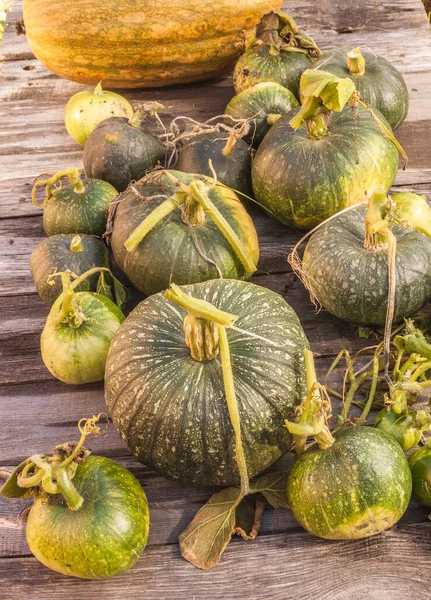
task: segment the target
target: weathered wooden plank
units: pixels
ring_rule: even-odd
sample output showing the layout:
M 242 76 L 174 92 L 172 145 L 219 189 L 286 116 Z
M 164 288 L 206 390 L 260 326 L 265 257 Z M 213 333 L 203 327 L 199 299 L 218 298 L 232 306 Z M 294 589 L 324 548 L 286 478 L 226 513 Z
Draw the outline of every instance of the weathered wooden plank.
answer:
M 218 568 L 208 573 L 196 569 L 182 560 L 177 545 L 149 547 L 131 571 L 110 581 L 84 581 L 63 577 L 44 568 L 33 558 L 12 558 L 0 562 L 2 573 L 2 594 L 4 600 L 39 600 L 43 598 L 66 600 L 78 597 L 82 600 L 93 600 L 96 595 L 106 600 L 117 600 L 124 597 L 151 600 L 204 600 L 209 597 L 215 600 L 242 598 L 249 600 L 390 600 L 404 600 L 411 597 L 430 598 L 430 584 L 426 574 L 431 566 L 431 524 L 402 524 L 382 535 L 352 542 L 327 542 L 302 533 L 284 533 L 279 535 L 263 536 L 249 543 L 238 540 L 229 546 Z

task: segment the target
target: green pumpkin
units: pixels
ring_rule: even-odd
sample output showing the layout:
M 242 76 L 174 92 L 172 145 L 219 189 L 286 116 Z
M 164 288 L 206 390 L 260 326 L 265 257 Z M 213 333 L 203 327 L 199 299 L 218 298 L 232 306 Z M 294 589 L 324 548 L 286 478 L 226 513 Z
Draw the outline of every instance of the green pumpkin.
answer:
M 385 247 L 374 250 L 365 248 L 365 220 L 367 212 L 366 207 L 357 207 L 335 217 L 316 231 L 311 237 L 306 247 L 303 258 L 303 270 L 306 274 L 306 282 L 312 294 L 323 307 L 336 316 L 347 321 L 369 325 L 384 325 L 386 316 L 388 292 L 388 253 Z M 431 295 L 431 240 L 414 230 L 399 227 L 395 227 L 393 231 L 397 240 L 396 259 L 396 281 L 394 322 L 398 322 L 417 311 Z M 391 197 L 394 202 L 401 201 L 414 194 L 396 194 Z
M 188 312 L 170 301 L 162 294 L 157 294 L 145 300 L 129 315 L 112 342 L 106 366 L 105 385 L 105 399 L 109 412 L 122 439 L 128 447 L 143 463 L 151 466 L 168 478 L 192 485 L 231 485 L 239 483 L 240 477 L 235 450 L 234 430 L 230 419 L 217 344 L 211 334 L 204 336 L 194 330 L 185 337 Z M 235 327 L 226 329 L 241 430 L 242 444 L 249 477 L 253 477 L 271 465 L 289 448 L 291 437 L 283 424 L 306 392 L 304 353 L 308 343 L 295 312 L 279 295 L 251 283 L 224 279 L 204 282 L 182 288 L 187 298 L 205 300 L 218 309 L 236 315 Z
M 87 176 L 101 179 L 111 184 L 120 192 L 124 191 L 128 186 L 130 182 L 141 178 L 159 164 L 164 162 L 165 153 L 163 145 L 158 138 L 153 135 L 141 125 L 139 115 L 134 119 L 129 120 L 124 117 L 112 117 L 103 121 L 97 125 L 89 136 L 85 144 L 83 157 L 84 169 Z
M 100 269 L 92 269 L 77 279 L 70 286 L 70 278 L 67 273 L 62 273 L 63 292 L 57 299 L 52 306 L 41 335 L 41 356 L 46 367 L 57 379 L 70 384 L 82 384 L 96 382 L 102 380 L 104 376 L 106 358 L 111 340 L 125 317 L 123 313 L 112 300 L 101 294 L 90 292 L 79 292 L 75 291 L 81 281 Z
M 90 579 L 100 579 L 114 576 L 126 571 L 135 563 L 146 546 L 149 530 L 149 513 L 147 499 L 137 479 L 127 470 L 111 459 L 98 456 L 89 456 L 77 468 L 73 483 L 77 490 L 84 498 L 84 504 L 77 510 L 70 510 L 61 494 L 49 495 L 42 492 L 36 495 L 28 517 L 26 534 L 30 550 L 39 561 L 50 569 L 66 575 Z
M 79 169 L 73 168 L 59 172 L 46 180 L 38 180 L 33 188 L 32 197 L 34 205 L 43 209 L 43 225 L 46 235 L 86 233 L 90 235 L 101 236 L 105 233 L 106 225 L 106 212 L 111 202 L 117 195 L 116 189 L 107 182 L 96 179 L 81 178 Z M 43 204 L 37 204 L 36 193 L 39 186 L 46 186 L 46 196 Z M 70 183 L 53 187 L 64 178 L 68 178 Z
M 409 106 L 409 98 L 407 86 L 400 72 L 387 60 L 371 51 L 345 46 L 324 52 L 311 68 L 315 69 L 322 68 L 339 77 L 349 77 L 354 83 L 362 98 L 376 108 L 386 119 L 393 129 L 397 128 L 406 118 Z
M 324 449 L 312 446 L 294 462 L 287 484 L 287 500 L 293 515 L 305 529 L 317 536 L 328 539 L 357 539 L 377 534 L 392 527 L 403 515 L 407 507 L 411 496 L 412 480 L 407 460 L 399 444 L 391 437 L 382 431 L 369 427 L 355 426 L 340 430 L 335 435 L 335 440 L 331 446 Z
M 234 119 L 250 119 L 250 133 L 243 138 L 255 147 L 259 146 L 270 127 L 276 123 L 280 116 L 289 112 L 294 108 L 298 106 L 298 102 L 293 94 L 287 89 L 278 83 L 270 82 L 262 82 L 244 90 L 232 98 L 225 109 L 225 114 Z M 226 117 L 225 121 L 228 125 L 233 123 L 230 119 Z
M 158 171 L 129 188 L 121 197 L 115 208 L 112 235 L 110 241 L 116 263 L 136 287 L 147 295 L 166 289 L 173 282 L 181 285 L 203 281 L 219 277 L 245 279 L 255 270 L 259 255 L 257 235 L 252 221 L 241 202 L 233 191 L 220 184 L 212 188 L 213 180 L 203 176 L 188 174 L 177 171 Z M 176 193 L 177 185 L 188 187 L 197 183 L 205 188 L 203 192 L 234 232 L 251 264 L 249 270 L 239 258 L 231 244 L 216 224 L 213 217 L 203 209 L 199 202 L 184 192 Z M 150 219 L 152 226 L 143 238 L 129 250 L 124 247 L 130 237 L 145 219 Z
M 252 195 L 251 176 L 251 153 L 248 144 L 242 139 L 235 140 L 232 148 L 232 139 L 227 133 L 217 132 L 203 133 L 187 141 L 179 152 L 178 159 L 175 165 L 175 169 L 186 173 L 195 173 L 210 176 L 214 175 L 209 165 L 209 160 L 213 161 L 212 166 L 217 176 L 217 180 L 227 186 L 248 196 Z
M 57 234 L 42 240 L 33 250 L 30 260 L 30 268 L 37 292 L 44 301 L 52 305 L 62 292 L 61 282 L 58 278 L 50 280 L 48 284 L 48 278 L 54 273 L 69 270 L 77 276 L 95 267 L 102 267 L 109 268 L 109 256 L 106 246 L 100 238 L 84 234 L 79 235 L 63 234 Z M 99 279 L 99 274 L 95 273 L 87 279 L 78 287 L 77 291 L 96 291 Z
M 319 56 L 320 51 L 314 41 L 301 30 L 296 25 L 291 17 L 279 10 L 273 10 L 262 17 L 256 28 L 256 37 L 237 61 L 233 75 L 234 86 L 237 93 L 262 82 L 275 82 L 290 90 L 294 96 L 298 96 L 300 79 L 303 72 L 311 66 L 313 57 Z
M 424 446 L 413 452 L 409 457 L 408 461 L 411 471 L 413 483 L 413 496 L 422 504 L 431 508 L 431 448 L 427 446 Z
M 387 191 L 394 181 L 398 168 L 398 150 L 388 137 L 384 136 L 379 126 L 367 110 L 359 106 L 353 110 L 351 106 L 345 106 L 341 112 L 330 112 L 325 118 L 327 132 L 319 139 L 313 139 L 306 128 L 294 130 L 289 123 L 296 111 L 280 118 L 267 134 L 256 153 L 252 167 L 252 181 L 255 198 L 274 217 L 293 228 L 309 230 L 342 209 L 371 197 L 376 189 L 381 188 Z

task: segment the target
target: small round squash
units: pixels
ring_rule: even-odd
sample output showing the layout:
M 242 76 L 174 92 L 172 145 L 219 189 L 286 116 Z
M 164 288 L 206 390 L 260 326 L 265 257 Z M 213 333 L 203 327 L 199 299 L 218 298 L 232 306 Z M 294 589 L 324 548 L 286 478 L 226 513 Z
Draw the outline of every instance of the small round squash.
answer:
M 85 145 L 83 157 L 84 169 L 87 176 L 101 179 L 110 183 L 120 192 L 124 191 L 131 181 L 138 180 L 160 163 L 164 161 L 164 148 L 160 140 L 143 127 L 139 119 L 135 120 L 122 117 L 112 117 L 101 122 L 89 136 Z

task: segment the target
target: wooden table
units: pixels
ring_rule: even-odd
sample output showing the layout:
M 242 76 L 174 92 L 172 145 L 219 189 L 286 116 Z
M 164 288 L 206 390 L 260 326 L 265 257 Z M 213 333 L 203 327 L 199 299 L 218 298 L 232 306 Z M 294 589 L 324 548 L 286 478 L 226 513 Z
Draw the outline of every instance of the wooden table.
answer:
M 46 569 L 32 557 L 26 544 L 24 517 L 29 501 L 0 501 L 0 599 L 5 600 L 81 600 L 100 599 L 191 600 L 286 600 L 300 598 L 304 600 L 398 600 L 431 598 L 431 524 L 427 518 L 428 510 L 413 503 L 397 527 L 379 536 L 354 542 L 326 542 L 305 533 L 286 510 L 267 510 L 259 538 L 252 542 L 233 539 L 218 567 L 208 573 L 198 570 L 181 558 L 176 538 L 214 490 L 185 488 L 164 479 L 136 461 L 126 450 L 112 425 L 102 437 L 91 441 L 92 451 L 116 459 L 138 476 L 149 498 L 152 526 L 147 549 L 132 571 L 115 579 L 96 582 L 63 577 Z M 105 409 L 102 385 L 69 387 L 53 379 L 44 367 L 39 353 L 39 338 L 48 310 L 35 292 L 28 265 L 31 251 L 43 235 L 41 214 L 30 203 L 31 180 L 38 174 L 81 164 L 82 150 L 68 137 L 63 124 L 64 107 L 69 97 L 83 87 L 55 77 L 33 58 L 23 36 L 15 37 L 14 20 L 20 17 L 20 4 L 16 2 L 8 18 L 3 48 L 3 78 L 0 84 L 0 199 L 0 309 L 1 321 L 0 404 L 0 466 L 6 471 L 31 454 L 50 450 L 55 444 L 76 438 L 76 420 L 101 412 Z M 345 44 L 368 47 L 388 58 L 404 73 L 411 98 L 409 117 L 396 134 L 410 157 L 407 169 L 398 173 L 395 189 L 420 191 L 431 198 L 431 32 L 420 0 L 365 1 L 295 0 L 285 8 L 308 30 L 323 49 Z M 317 358 L 318 373 L 323 374 L 342 347 L 353 351 L 370 342 L 358 338 L 355 328 L 323 312 L 316 314 L 302 285 L 294 279 L 285 258 L 298 235 L 257 212 L 254 216 L 259 235 L 262 256 L 254 282 L 281 293 L 298 312 Z M 180 113 L 202 120 L 221 113 L 233 93 L 230 76 L 205 83 L 162 90 L 124 92 L 134 104 L 150 100 L 161 101 L 167 108 L 162 115 L 166 121 Z

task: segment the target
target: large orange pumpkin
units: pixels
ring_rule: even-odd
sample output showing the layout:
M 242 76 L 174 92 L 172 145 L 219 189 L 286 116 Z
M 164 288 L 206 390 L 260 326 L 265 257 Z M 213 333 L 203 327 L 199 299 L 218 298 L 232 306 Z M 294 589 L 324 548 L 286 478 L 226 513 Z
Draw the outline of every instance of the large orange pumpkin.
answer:
M 250 31 L 266 11 L 281 6 L 281 0 L 24 0 L 24 20 L 28 42 L 36 57 L 48 68 L 59 76 L 86 84 L 95 84 L 100 81 L 110 88 L 157 87 L 196 81 L 219 75 L 229 67 L 242 49 L 243 30 Z

